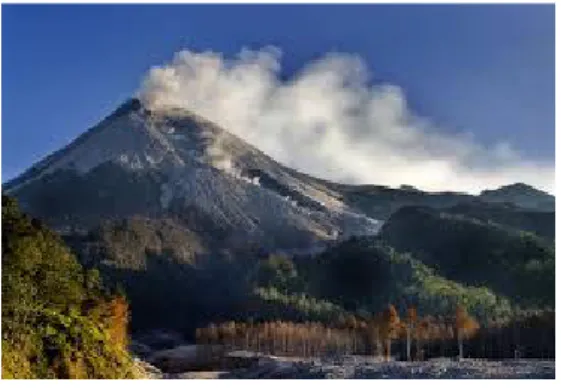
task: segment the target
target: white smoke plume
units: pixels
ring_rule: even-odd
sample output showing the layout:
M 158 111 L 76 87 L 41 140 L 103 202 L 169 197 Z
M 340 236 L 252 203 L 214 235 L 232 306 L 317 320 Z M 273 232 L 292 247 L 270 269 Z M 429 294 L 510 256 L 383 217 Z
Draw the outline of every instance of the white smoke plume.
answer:
M 395 187 L 405 183 L 429 191 L 449 190 L 478 193 L 482 190 L 516 182 L 523 182 L 552 193 L 554 189 L 554 164 L 546 165 L 523 158 L 505 142 L 492 147 L 484 147 L 467 134 L 446 134 L 427 120 L 413 114 L 409 109 L 402 89 L 394 85 L 369 85 L 368 71 L 360 58 L 346 54 L 330 54 L 308 65 L 287 82 L 280 81 L 280 51 L 274 48 L 266 48 L 259 51 L 242 50 L 235 59 L 226 59 L 219 53 L 182 51 L 176 54 L 171 63 L 150 69 L 138 95 L 151 110 L 160 111 L 172 108 L 183 108 L 210 120 L 238 136 L 280 162 L 304 172 L 323 178 L 346 183 L 387 185 Z

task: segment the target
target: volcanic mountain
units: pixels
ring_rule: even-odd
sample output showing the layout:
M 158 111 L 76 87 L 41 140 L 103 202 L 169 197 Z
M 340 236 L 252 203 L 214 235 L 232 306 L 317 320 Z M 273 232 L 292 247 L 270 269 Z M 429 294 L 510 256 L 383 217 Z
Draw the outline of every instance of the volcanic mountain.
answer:
M 338 193 L 320 181 L 283 166 L 227 131 L 187 111 L 171 110 L 165 113 L 150 112 L 139 100 L 133 99 L 124 104 L 108 117 L 67 146 L 42 160 L 3 187 L 6 193 L 17 197 L 23 209 L 63 233 L 84 233 L 104 221 L 140 217 L 152 218 L 167 217 L 178 219 L 191 227 L 202 229 L 232 246 L 254 243 L 267 250 L 307 249 L 321 243 L 352 235 L 375 234 L 381 225 L 380 221 L 365 216 L 342 202 Z
M 167 327 L 192 330 L 214 320 L 251 318 L 262 319 L 327 319 L 361 311 L 376 312 L 396 296 L 412 298 L 427 312 L 448 313 L 459 299 L 469 301 L 478 315 L 504 314 L 514 302 L 533 306 L 552 305 L 555 225 L 554 197 L 519 183 L 476 195 L 452 192 L 429 193 L 407 186 L 392 188 L 379 185 L 348 185 L 315 178 L 287 167 L 222 128 L 186 110 L 151 111 L 140 100 L 132 99 L 70 144 L 42 160 L 3 187 L 4 193 L 17 199 L 23 211 L 58 231 L 85 267 L 96 267 L 110 284 L 121 284 L 131 302 L 135 329 Z M 458 273 L 456 261 L 469 268 Z

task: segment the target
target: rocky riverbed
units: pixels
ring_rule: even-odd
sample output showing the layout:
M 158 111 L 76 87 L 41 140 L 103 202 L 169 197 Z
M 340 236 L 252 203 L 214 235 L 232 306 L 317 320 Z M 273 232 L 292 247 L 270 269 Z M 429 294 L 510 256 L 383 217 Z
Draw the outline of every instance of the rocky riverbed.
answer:
M 244 368 L 229 370 L 205 371 L 196 371 L 180 373 L 164 373 L 153 367 L 151 378 L 172 379 L 555 379 L 555 362 L 530 360 L 506 361 L 465 360 L 459 362 L 450 360 L 434 360 L 423 362 L 386 362 L 363 360 L 357 357 L 338 363 L 334 362 L 304 361 L 267 361 L 249 368 Z
M 319 359 L 315 358 L 278 357 L 243 351 L 226 351 L 220 346 L 212 348 L 186 344 L 179 335 L 167 332 L 158 332 L 131 343 L 131 352 L 135 354 L 137 365 L 147 378 L 158 379 L 555 379 L 555 361 L 530 359 L 512 360 L 486 360 L 470 359 L 456 360 L 445 358 L 414 362 L 386 361 L 376 357 L 362 356 L 342 356 Z
M 216 364 L 206 370 L 198 363 L 191 363 L 192 358 L 178 362 L 168 360 L 160 365 L 162 369 L 149 362 L 137 359 L 138 366 L 145 371 L 146 378 L 157 379 L 555 379 L 555 360 L 507 360 L 499 361 L 464 359 L 460 361 L 449 359 L 436 359 L 420 362 L 385 361 L 370 357 L 360 356 L 347 356 L 336 359 L 306 359 L 268 356 L 252 357 L 248 362 L 240 364 L 235 362 Z M 167 353 L 177 355 L 180 351 Z M 154 364 L 162 361 L 153 359 Z M 234 357 L 239 361 L 239 354 Z

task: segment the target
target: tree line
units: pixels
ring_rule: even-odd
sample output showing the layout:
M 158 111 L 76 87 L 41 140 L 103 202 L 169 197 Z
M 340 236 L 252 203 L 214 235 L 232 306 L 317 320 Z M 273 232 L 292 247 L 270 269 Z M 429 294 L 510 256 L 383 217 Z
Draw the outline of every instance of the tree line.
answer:
M 551 339 L 554 334 L 554 314 L 536 314 L 506 322 L 479 323 L 460 304 L 452 316 L 418 316 L 415 306 L 410 306 L 402 318 L 392 304 L 369 320 L 349 316 L 343 320 L 329 323 L 315 322 L 270 321 L 254 322 L 250 320 L 242 322 L 230 321 L 210 324 L 196 330 L 196 342 L 200 345 L 222 345 L 227 351 L 242 350 L 281 356 L 306 357 L 318 357 L 342 355 L 368 355 L 382 357 L 388 361 L 391 357 L 404 360 L 421 360 L 432 357 L 512 358 L 517 357 L 551 358 L 555 356 Z
M 314 357 L 333 355 L 358 354 L 380 356 L 389 359 L 392 354 L 392 345 L 396 342 L 406 341 L 406 359 L 422 358 L 424 348 L 432 341 L 457 339 L 460 358 L 462 354 L 463 341 L 472 337 L 480 327 L 462 306 L 458 306 L 456 316 L 451 318 L 427 316 L 422 318 L 417 317 L 416 309 L 412 306 L 407 310 L 407 316 L 401 320 L 394 306 L 391 305 L 370 320 L 362 320 L 352 316 L 340 321 L 327 324 L 319 322 L 293 322 L 289 321 L 241 322 L 231 321 L 219 323 L 212 323 L 205 327 L 196 330 L 197 343 L 203 345 L 222 345 L 229 350 L 249 350 L 267 354 L 291 356 Z

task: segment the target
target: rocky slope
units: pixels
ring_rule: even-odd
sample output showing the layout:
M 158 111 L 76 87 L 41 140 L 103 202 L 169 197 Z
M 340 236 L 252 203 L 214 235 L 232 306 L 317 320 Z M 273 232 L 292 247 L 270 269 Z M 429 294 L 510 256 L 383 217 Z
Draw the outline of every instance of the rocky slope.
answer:
M 334 191 L 281 165 L 226 131 L 186 111 L 173 111 L 163 115 L 149 112 L 136 100 L 131 100 L 95 127 L 61 150 L 40 161 L 25 173 L 5 186 L 5 192 L 18 198 L 26 211 L 45 220 L 60 231 L 74 231 L 87 230 L 99 224 L 103 220 L 142 216 L 151 217 L 174 216 L 180 218 L 191 210 L 223 229 L 231 246 L 252 241 L 270 249 L 288 249 L 312 247 L 316 242 L 327 241 L 354 234 L 374 234 L 379 229 L 380 223 L 354 211 L 339 199 Z

